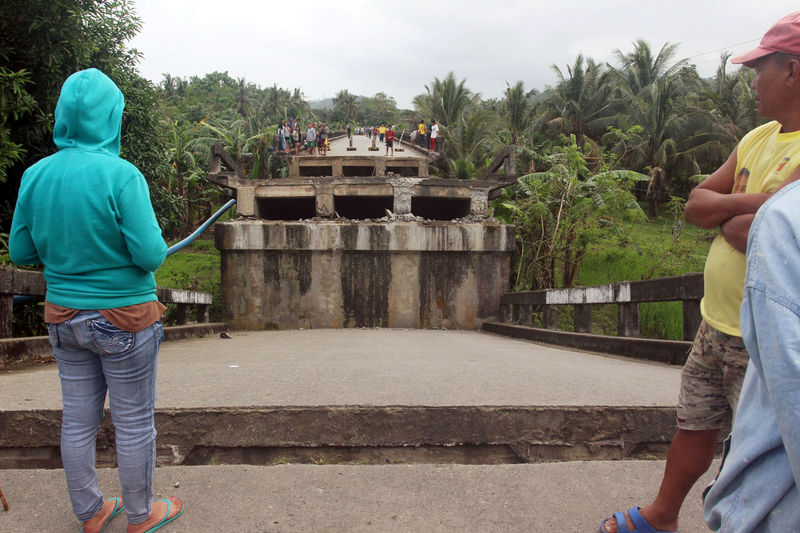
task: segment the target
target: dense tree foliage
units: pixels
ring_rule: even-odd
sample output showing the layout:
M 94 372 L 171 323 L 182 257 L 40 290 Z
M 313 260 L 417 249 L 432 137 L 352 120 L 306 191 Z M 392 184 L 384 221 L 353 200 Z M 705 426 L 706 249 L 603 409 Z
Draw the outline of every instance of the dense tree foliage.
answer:
M 158 117 L 155 112 L 156 95 L 149 82 L 140 77 L 135 69 L 139 54 L 125 45 L 142 26 L 128 0 L 4 0 L 0 5 L 0 179 L 5 205 L 0 206 L 0 227 L 8 229 L 19 182 L 23 169 L 56 149 L 52 141 L 53 114 L 62 83 L 70 74 L 85 68 L 94 67 L 103 71 L 117 83 L 126 98 L 126 113 L 123 126 L 122 155 L 137 165 L 152 183 L 167 172 L 163 131 L 158 126 Z

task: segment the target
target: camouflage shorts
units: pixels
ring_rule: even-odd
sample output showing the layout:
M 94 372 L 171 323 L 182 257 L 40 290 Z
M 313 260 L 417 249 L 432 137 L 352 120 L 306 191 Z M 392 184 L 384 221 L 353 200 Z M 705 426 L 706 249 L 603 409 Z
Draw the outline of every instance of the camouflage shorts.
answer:
M 727 429 L 734 415 L 749 357 L 741 337 L 731 336 L 714 329 L 703 320 L 700 326 L 681 376 L 681 386 L 677 414 L 679 428 L 689 430 L 698 430 Z

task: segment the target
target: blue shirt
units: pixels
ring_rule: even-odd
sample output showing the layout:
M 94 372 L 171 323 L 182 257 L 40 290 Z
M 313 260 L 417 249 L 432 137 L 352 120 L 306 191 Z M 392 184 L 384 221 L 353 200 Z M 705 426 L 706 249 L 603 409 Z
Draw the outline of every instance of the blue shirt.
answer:
M 744 301 L 741 310 L 741 330 L 750 358 L 734 423 L 730 449 L 717 480 L 707 493 L 705 500 L 705 519 L 710 528 L 723 532 L 800 532 L 800 496 L 797 489 L 800 476 L 800 240 L 800 181 L 779 191 L 757 213 L 748 237 L 747 264 Z

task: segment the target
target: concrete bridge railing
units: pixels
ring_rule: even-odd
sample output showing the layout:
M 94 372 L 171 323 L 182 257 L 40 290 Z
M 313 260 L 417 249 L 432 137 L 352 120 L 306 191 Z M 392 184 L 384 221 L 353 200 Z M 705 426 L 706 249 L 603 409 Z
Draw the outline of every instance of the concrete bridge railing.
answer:
M 484 323 L 483 330 L 525 339 L 588 350 L 660 361 L 672 364 L 683 364 L 701 320 L 700 306 L 704 285 L 702 273 L 692 273 L 679 276 L 649 280 L 618 283 L 601 286 L 508 293 L 501 297 L 498 321 Z M 640 337 L 639 318 L 639 303 L 662 302 L 680 300 L 683 304 L 683 341 L 678 341 L 644 338 Z M 617 336 L 596 335 L 591 333 L 592 319 L 592 305 L 617 305 Z M 574 310 L 572 332 L 558 330 L 558 309 L 564 306 L 572 306 Z M 541 328 L 534 324 L 534 311 L 541 312 Z
M 17 269 L 8 267 L 0 267 L 0 366 L 26 355 L 35 356 L 49 353 L 50 347 L 47 337 L 13 337 L 13 299 L 15 295 L 30 296 L 40 300 L 46 294 L 44 278 L 41 272 Z M 225 323 L 209 323 L 209 309 L 213 302 L 212 294 L 207 293 L 158 287 L 157 292 L 159 300 L 165 304 L 175 304 L 176 310 L 173 318 L 165 329 L 165 339 L 171 340 L 215 332 L 225 329 Z M 191 314 L 195 309 L 196 321 L 190 325 Z

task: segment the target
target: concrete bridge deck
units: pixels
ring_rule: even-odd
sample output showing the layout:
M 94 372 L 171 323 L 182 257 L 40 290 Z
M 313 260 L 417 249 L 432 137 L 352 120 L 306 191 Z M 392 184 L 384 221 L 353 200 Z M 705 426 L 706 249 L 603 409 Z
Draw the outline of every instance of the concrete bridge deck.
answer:
M 385 156 L 386 152 L 385 142 L 375 139 L 375 145 L 380 151 L 369 151 L 368 149 L 372 144 L 372 140 L 366 135 L 352 135 L 353 145 L 357 149 L 354 151 L 346 151 L 349 144 L 348 138 L 345 136 L 331 140 L 329 155 L 340 156 L 361 156 L 366 155 Z M 402 143 L 396 139 L 394 143 L 395 151 L 395 157 L 403 156 L 403 157 L 426 158 L 431 157 L 432 153 L 429 151 L 407 143 Z M 403 151 L 397 153 L 397 148 L 403 148 Z M 397 131 L 396 134 L 398 138 L 401 132 Z
M 249 332 L 232 332 L 233 339 L 214 337 L 163 343 L 158 370 L 158 408 L 192 408 L 258 406 L 675 406 L 680 378 L 680 367 L 561 349 L 479 332 L 465 331 L 372 329 L 327 329 Z M 60 409 L 60 390 L 55 364 L 0 371 L 0 411 Z
M 236 531 L 570 531 L 595 531 L 600 519 L 621 508 L 645 503 L 655 495 L 664 464 L 660 460 L 577 461 L 536 464 L 496 464 L 526 461 L 516 444 L 507 445 L 518 452 L 509 461 L 506 452 L 436 455 L 431 448 L 456 449 L 477 431 L 490 444 L 506 433 L 535 449 L 538 424 L 577 442 L 558 445 L 581 449 L 578 440 L 591 440 L 606 424 L 634 434 L 673 416 L 680 372 L 678 367 L 565 350 L 472 331 L 348 329 L 232 333 L 233 339 L 214 337 L 165 343 L 161 350 L 158 375 L 159 447 L 167 441 L 172 454 L 190 456 L 192 446 L 181 435 L 190 434 L 202 450 L 193 466 L 163 466 L 157 469 L 155 492 L 160 496 L 175 494 L 187 501 L 187 512 L 165 531 Z M 59 389 L 55 364 L 46 364 L 0 372 L 0 446 L 19 438 L 22 445 L 57 448 Z M 61 469 L 0 469 L 0 485 L 11 505 L 10 513 L 0 513 L 0 532 L 74 530 Z M 687 501 L 682 518 L 682 532 L 703 531 L 699 483 Z M 100 468 L 101 485 L 108 496 L 119 494 L 115 469 Z M 248 464 L 222 464 L 237 445 L 246 457 L 267 457 Z M 339 464 L 335 444 L 357 449 Z M 291 454 L 293 443 L 307 446 L 304 461 Z M 406 452 L 385 456 L 373 454 L 381 446 Z M 263 437 L 272 439 L 269 452 L 257 450 Z M 124 531 L 124 518 L 115 522 L 108 532 Z M 405 425 L 385 422 L 398 414 Z M 596 442 L 587 449 L 602 451 L 604 445 Z M 105 425 L 99 441 L 111 438 Z M 97 458 L 108 463 L 108 455 L 101 450 Z M 227 440 L 236 433 L 246 441 Z M 539 418 L 543 410 L 556 419 Z M 662 431 L 652 439 L 670 438 Z

